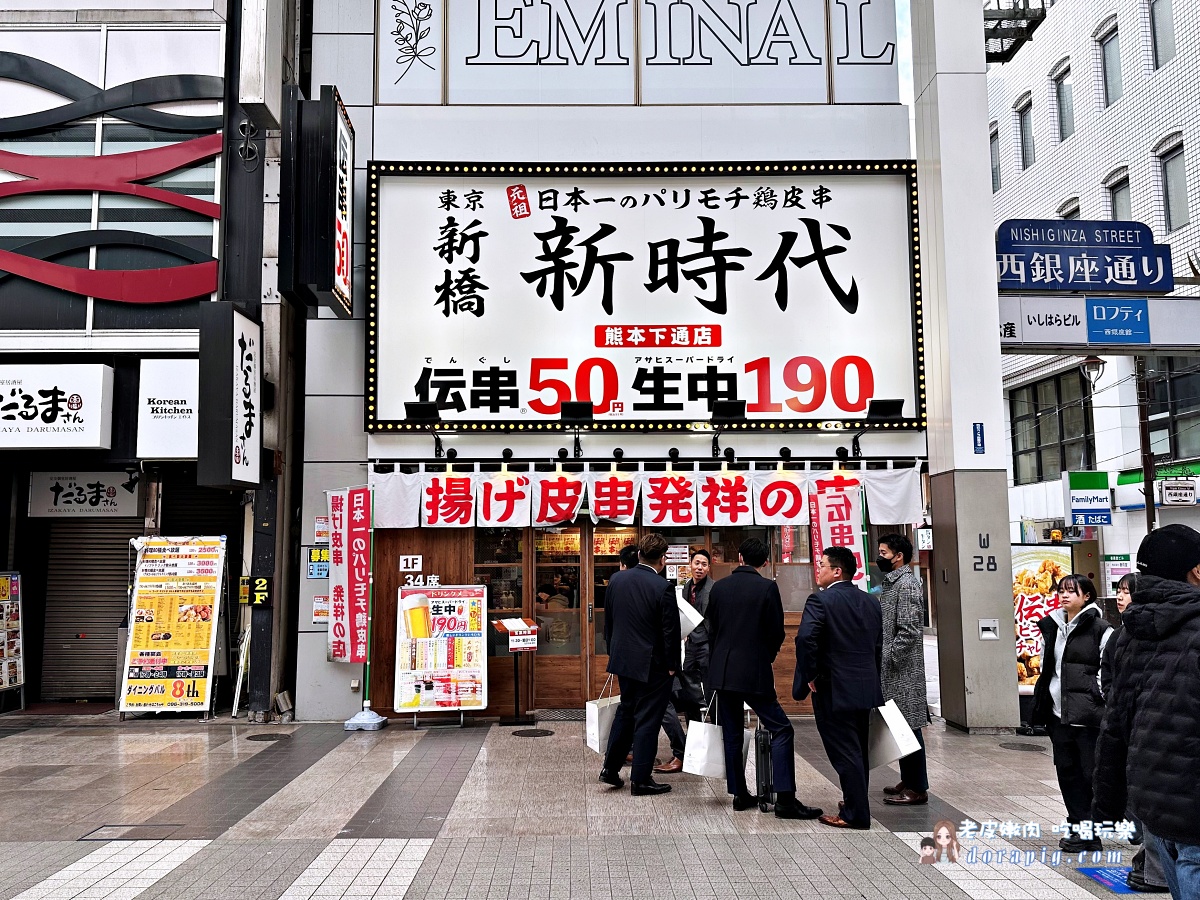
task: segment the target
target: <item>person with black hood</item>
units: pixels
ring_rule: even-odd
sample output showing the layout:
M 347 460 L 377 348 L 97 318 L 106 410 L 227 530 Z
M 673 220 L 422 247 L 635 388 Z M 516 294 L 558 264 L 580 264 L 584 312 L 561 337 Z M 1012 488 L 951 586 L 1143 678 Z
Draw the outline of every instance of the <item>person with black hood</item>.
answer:
M 1156 852 L 1172 896 L 1178 900 L 1200 899 L 1200 779 L 1196 775 L 1200 762 L 1200 532 L 1174 523 L 1151 532 L 1140 545 L 1136 559 L 1139 575 L 1131 606 L 1123 616 L 1123 629 L 1115 649 L 1118 660 L 1097 747 L 1093 821 L 1122 820 L 1127 810 L 1142 822 L 1148 851 Z
M 1045 649 L 1043 667 L 1035 686 L 1032 723 L 1047 726 L 1053 749 L 1053 759 L 1069 822 L 1075 826 L 1089 819 L 1093 801 L 1093 778 L 1095 770 L 1096 746 L 1105 706 L 1100 677 L 1104 650 L 1112 630 L 1102 614 L 1093 582 L 1085 576 L 1074 574 L 1063 577 L 1057 587 L 1062 606 L 1036 623 L 1043 636 Z M 1102 850 L 1100 838 L 1063 835 L 1059 843 L 1061 849 L 1069 853 Z

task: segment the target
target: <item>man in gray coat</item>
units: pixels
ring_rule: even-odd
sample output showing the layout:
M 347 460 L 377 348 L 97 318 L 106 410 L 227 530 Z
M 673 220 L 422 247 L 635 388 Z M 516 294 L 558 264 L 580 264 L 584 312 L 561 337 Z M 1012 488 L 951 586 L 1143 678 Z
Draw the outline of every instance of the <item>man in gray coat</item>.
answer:
M 920 744 L 920 750 L 899 760 L 901 779 L 899 784 L 884 788 L 885 803 L 893 805 L 919 805 L 928 803 L 928 783 L 926 759 L 922 730 L 929 722 L 924 665 L 924 654 L 922 624 L 924 600 L 921 582 L 911 568 L 913 550 L 911 542 L 903 534 L 891 533 L 880 537 L 877 564 L 883 574 L 883 586 L 879 596 L 883 621 L 883 646 L 881 676 L 884 697 L 894 700 Z

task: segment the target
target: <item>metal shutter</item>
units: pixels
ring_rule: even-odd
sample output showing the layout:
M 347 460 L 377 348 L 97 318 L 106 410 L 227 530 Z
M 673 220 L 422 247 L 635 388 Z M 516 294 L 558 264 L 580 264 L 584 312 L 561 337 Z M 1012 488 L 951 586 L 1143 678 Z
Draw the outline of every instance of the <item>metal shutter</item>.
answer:
M 43 699 L 113 698 L 117 660 L 117 628 L 126 615 L 130 539 L 142 535 L 143 523 L 139 517 L 107 520 L 63 520 L 51 522 L 47 583 L 42 695 Z

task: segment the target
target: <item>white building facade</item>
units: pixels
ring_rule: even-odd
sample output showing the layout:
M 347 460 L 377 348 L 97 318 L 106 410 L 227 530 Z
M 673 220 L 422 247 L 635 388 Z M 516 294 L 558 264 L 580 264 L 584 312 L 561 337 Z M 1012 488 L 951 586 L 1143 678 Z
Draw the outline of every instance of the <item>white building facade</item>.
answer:
M 1150 226 L 1157 244 L 1170 244 L 1178 296 L 1196 295 L 1198 288 L 1178 281 L 1195 277 L 1200 266 L 1200 176 L 1196 150 L 1200 135 L 1200 9 L 1179 0 L 1060 0 L 1049 9 L 1044 22 L 1011 62 L 988 70 L 990 143 L 995 225 L 1011 218 L 1134 220 Z M 1094 469 L 1118 472 L 1114 524 L 1067 537 L 1097 539 L 1101 554 L 1134 553 L 1146 530 L 1140 469 L 1137 391 L 1134 356 L 1104 357 L 1106 366 L 1093 392 L 1079 367 L 1082 356 L 1005 356 L 1004 361 L 1005 406 L 1010 435 L 1010 530 L 1013 543 L 1039 541 L 1065 518 L 1060 471 Z M 1195 386 L 1200 356 L 1163 355 L 1146 357 L 1151 391 L 1151 440 L 1160 479 L 1165 475 L 1193 476 L 1200 453 L 1200 391 Z M 1158 522 L 1200 523 L 1195 507 L 1159 508 Z

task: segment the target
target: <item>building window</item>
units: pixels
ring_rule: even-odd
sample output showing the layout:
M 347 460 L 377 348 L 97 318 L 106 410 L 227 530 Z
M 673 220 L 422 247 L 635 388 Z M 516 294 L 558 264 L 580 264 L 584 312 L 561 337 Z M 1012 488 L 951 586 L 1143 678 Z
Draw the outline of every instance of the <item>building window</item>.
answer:
M 1150 4 L 1151 30 L 1155 68 L 1159 68 L 1172 60 L 1176 54 L 1175 35 L 1172 8 L 1172 0 L 1153 0 Z
M 1075 129 L 1073 107 L 1073 89 L 1071 71 L 1069 67 L 1054 79 L 1054 84 L 1059 134 L 1059 141 L 1064 140 L 1071 136 Z
M 1180 460 L 1200 458 L 1200 357 L 1151 357 L 1147 359 L 1148 383 L 1150 398 L 1150 442 L 1157 461 Z
M 1032 105 L 1029 101 L 1017 110 L 1021 158 L 1021 169 L 1028 169 L 1035 163 L 1036 159 L 1032 118 Z
M 1167 232 L 1172 232 L 1188 223 L 1189 218 L 1185 166 L 1184 150 L 1181 145 L 1160 156 L 1160 160 Z
M 1073 198 L 1060 205 L 1058 212 L 1059 218 L 1063 220 L 1074 220 L 1080 218 L 1080 207 L 1078 198 Z
M 1090 399 L 1086 380 L 1078 369 L 1073 369 L 1053 377 L 1012 390 L 1009 394 L 1014 465 L 1014 484 L 1019 485 L 1059 479 L 1062 471 L 1078 471 L 1090 468 L 1095 458 Z
M 991 172 L 992 190 L 994 194 L 999 191 L 1001 187 L 1000 158 L 999 155 L 999 137 L 997 131 L 992 131 L 990 135 L 990 152 Z
M 1111 213 L 1111 219 L 1121 221 L 1132 221 L 1130 184 L 1126 176 L 1108 187 Z
M 1118 30 L 1114 30 L 1100 40 L 1101 63 L 1105 105 L 1110 106 L 1121 98 L 1123 90 Z

